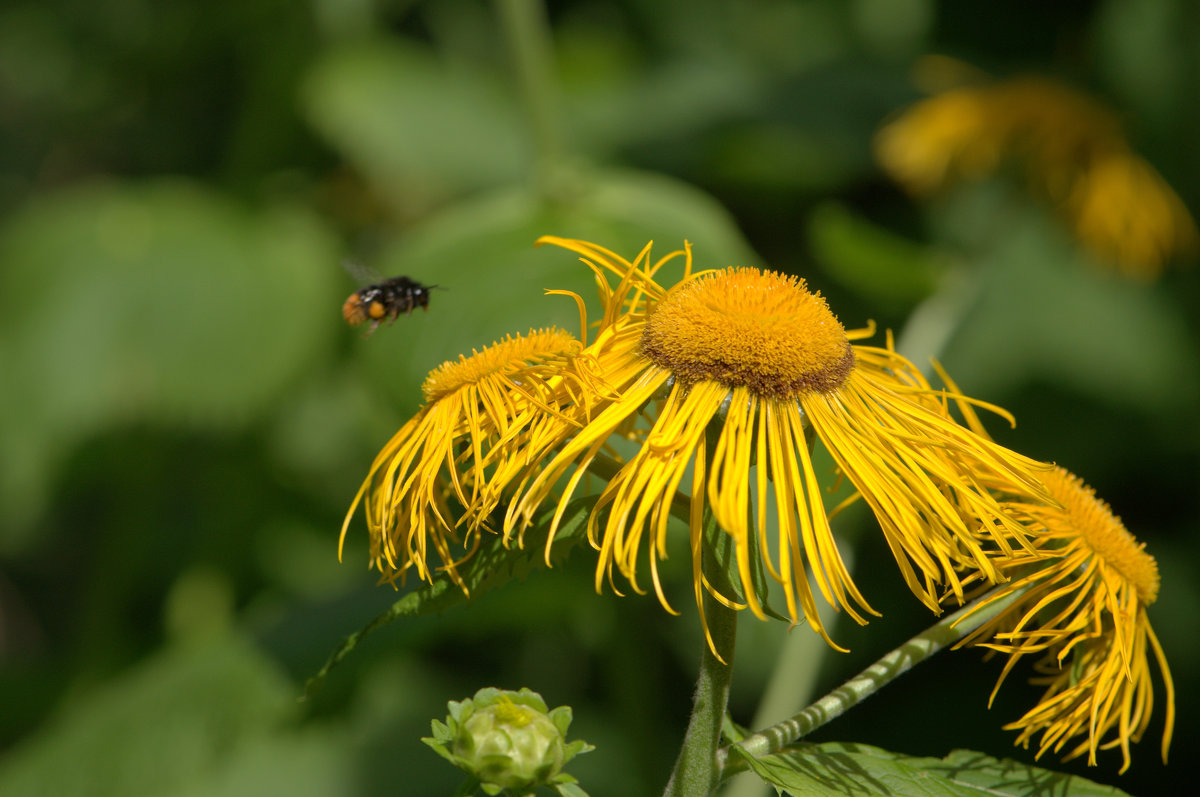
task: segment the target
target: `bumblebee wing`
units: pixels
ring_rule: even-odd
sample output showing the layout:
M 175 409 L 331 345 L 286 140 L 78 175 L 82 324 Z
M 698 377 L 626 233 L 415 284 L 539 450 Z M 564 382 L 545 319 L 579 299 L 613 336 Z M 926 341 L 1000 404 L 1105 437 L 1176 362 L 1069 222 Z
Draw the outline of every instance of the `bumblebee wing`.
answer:
M 343 269 L 361 285 L 367 285 L 381 282 L 385 279 L 374 269 L 360 261 L 351 259 L 344 259 L 342 262 Z

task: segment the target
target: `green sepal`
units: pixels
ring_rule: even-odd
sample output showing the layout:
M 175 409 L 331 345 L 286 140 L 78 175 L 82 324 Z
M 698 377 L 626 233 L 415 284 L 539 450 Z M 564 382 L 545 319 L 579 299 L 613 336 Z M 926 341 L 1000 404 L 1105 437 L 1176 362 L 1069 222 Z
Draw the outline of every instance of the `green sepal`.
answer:
M 554 789 L 563 797 L 590 797 L 585 790 L 578 786 L 577 782 L 572 781 L 555 784 Z

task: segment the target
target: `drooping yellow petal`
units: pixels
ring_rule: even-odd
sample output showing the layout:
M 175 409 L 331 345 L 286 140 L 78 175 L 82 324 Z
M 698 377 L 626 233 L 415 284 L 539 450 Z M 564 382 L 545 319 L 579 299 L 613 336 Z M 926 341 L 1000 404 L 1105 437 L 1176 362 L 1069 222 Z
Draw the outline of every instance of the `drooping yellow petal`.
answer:
M 997 565 L 1014 579 L 973 611 L 980 612 L 993 603 L 1017 594 L 1021 596 L 1004 611 L 979 627 L 959 644 L 985 647 L 1008 655 L 1001 681 L 1023 656 L 1038 655 L 1036 682 L 1048 686 L 1038 704 L 1006 728 L 1019 731 L 1016 743 L 1026 746 L 1040 733 L 1036 754 L 1064 751 L 1067 759 L 1087 753 L 1089 764 L 1096 764 L 1098 749 L 1121 748 L 1124 772 L 1131 763 L 1130 744 L 1141 739 L 1150 722 L 1155 694 L 1149 656 L 1153 654 L 1167 694 L 1161 753 L 1165 762 L 1174 727 L 1174 688 L 1165 657 L 1145 611 L 1157 598 L 1159 583 L 1158 565 L 1101 499 L 1077 477 L 1060 467 L 1043 477 L 1055 504 L 1013 504 L 1014 511 L 1027 516 L 1037 553 L 1013 557 L 997 555 Z
M 596 394 L 602 389 L 576 338 L 562 330 L 548 329 L 510 337 L 454 361 L 444 363 L 429 374 L 423 386 L 427 405 L 395 434 L 377 456 L 342 525 L 342 543 L 359 502 L 365 503 L 372 563 L 385 581 L 403 580 L 410 569 L 422 580 L 431 579 L 434 569 L 431 557 L 465 590 L 457 567 L 475 552 L 490 513 L 503 496 L 506 487 L 528 468 L 525 453 L 531 443 L 542 448 L 560 443 L 585 423 Z

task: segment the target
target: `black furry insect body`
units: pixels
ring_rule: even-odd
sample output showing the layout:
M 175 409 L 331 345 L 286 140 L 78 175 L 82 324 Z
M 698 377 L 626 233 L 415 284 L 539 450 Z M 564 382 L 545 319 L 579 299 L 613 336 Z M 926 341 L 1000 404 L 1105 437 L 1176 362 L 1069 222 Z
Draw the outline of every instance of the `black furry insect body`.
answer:
M 406 276 L 398 276 L 363 288 L 350 295 L 343 304 L 343 317 L 350 325 L 355 326 L 369 321 L 371 326 L 366 334 L 372 333 L 384 320 L 391 324 L 400 314 L 410 314 L 414 308 L 419 307 L 427 310 L 430 290 L 439 286 L 426 286 Z

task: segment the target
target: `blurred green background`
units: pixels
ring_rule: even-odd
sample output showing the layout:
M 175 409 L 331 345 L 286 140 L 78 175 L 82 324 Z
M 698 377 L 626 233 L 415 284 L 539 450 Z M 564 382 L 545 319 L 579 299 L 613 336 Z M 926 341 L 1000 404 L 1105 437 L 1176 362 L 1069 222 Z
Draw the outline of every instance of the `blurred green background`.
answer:
M 956 56 L 998 77 L 1031 72 L 1067 81 L 1115 109 L 1131 142 L 1193 208 L 1200 206 L 1200 7 L 1185 0 L 964 3 L 904 0 L 550 2 L 546 9 L 553 50 L 544 54 L 497 5 L 474 1 L 9 0 L 0 11 L 0 795 L 433 795 L 450 793 L 459 778 L 417 740 L 446 706 L 483 686 L 530 687 L 576 711 L 572 734 L 598 745 L 571 768 L 593 796 L 659 793 L 686 721 L 699 644 L 683 545 L 676 546 L 675 619 L 649 598 L 594 595 L 589 553 L 439 617 L 392 626 L 364 643 L 307 703 L 297 699 L 335 643 L 396 599 L 366 571 L 365 527 L 356 521 L 342 565 L 335 558 L 341 518 L 377 449 L 418 405 L 421 378 L 441 361 L 532 326 L 577 325 L 575 305 L 542 289 L 570 287 L 593 299 L 588 275 L 567 252 L 531 246 L 541 233 L 590 239 L 631 256 L 652 238 L 662 252 L 692 240 L 700 267 L 765 264 L 807 277 L 850 328 L 872 319 L 899 332 L 936 287 L 968 296 L 952 329 L 901 336 L 919 362 L 936 348 L 963 389 L 1016 412 L 1017 429 L 993 428 L 1005 444 L 1069 467 L 1090 482 L 1160 561 L 1162 596 L 1149 611 L 1177 678 L 1180 720 L 1169 769 L 1158 761 L 1159 714 L 1123 777 L 1116 757 L 1062 767 L 1139 794 L 1165 793 L 1200 755 L 1195 713 L 1200 661 L 1197 518 L 1200 481 L 1200 277 L 1187 262 L 1151 282 L 1132 282 L 1090 259 L 1046 205 L 1003 176 L 924 204 L 906 197 L 872 161 L 871 138 L 882 122 L 921 96 L 909 78 L 914 61 L 929 52 Z M 944 654 L 816 736 L 938 757 L 958 746 L 1031 760 L 999 726 L 1021 714 L 1039 694 L 1012 677 L 990 712 L 985 700 L 1000 666 L 971 652 Z M 929 623 L 890 568 L 877 536 L 862 537 L 858 583 L 886 616 L 865 629 L 837 628 L 852 654 L 824 656 L 818 685 L 829 688 Z M 365 338 L 339 319 L 340 304 L 358 285 L 341 267 L 346 259 L 441 286 L 429 308 Z M 748 723 L 785 631 L 782 625 L 743 622 L 732 710 Z

